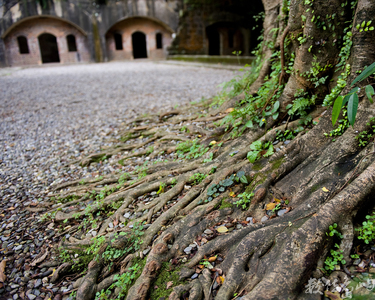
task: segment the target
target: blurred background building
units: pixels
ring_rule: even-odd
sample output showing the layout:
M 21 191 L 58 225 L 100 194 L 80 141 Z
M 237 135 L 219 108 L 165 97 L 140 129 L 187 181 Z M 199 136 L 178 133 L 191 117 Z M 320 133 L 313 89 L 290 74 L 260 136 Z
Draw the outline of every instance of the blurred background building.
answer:
M 0 0 L 0 66 L 12 66 L 33 65 L 47 63 L 63 63 L 99 62 L 115 60 L 125 60 L 142 58 L 163 59 L 168 56 L 189 55 L 225 56 L 232 55 L 249 56 L 258 43 L 257 39 L 261 34 L 263 6 L 261 0 L 94 0 Z

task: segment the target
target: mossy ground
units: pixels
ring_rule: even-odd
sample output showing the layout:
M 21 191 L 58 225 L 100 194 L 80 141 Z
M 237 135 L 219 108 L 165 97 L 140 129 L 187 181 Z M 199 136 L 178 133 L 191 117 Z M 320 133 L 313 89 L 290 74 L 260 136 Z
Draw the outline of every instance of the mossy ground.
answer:
M 183 283 L 179 278 L 179 272 L 182 267 L 176 267 L 168 262 L 163 262 L 162 267 L 158 276 L 156 280 L 151 284 L 151 288 L 147 299 L 157 300 L 162 299 L 167 299 L 172 291 L 172 288 L 177 286 Z M 167 290 L 167 282 L 173 282 L 173 285 Z

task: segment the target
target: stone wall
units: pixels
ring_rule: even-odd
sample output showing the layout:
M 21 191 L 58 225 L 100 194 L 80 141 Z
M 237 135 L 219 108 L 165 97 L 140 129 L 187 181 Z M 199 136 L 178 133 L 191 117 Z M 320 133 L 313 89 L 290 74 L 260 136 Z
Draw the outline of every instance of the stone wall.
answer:
M 4 39 L 8 64 L 12 66 L 42 64 L 42 59 L 38 37 L 42 34 L 46 33 L 51 34 L 56 37 L 59 57 L 61 63 L 67 63 L 90 62 L 90 54 L 87 41 L 87 37 L 79 30 L 70 24 L 57 19 L 49 18 L 36 18 L 23 22 L 12 30 Z M 20 36 L 26 37 L 29 53 L 20 53 L 19 45 L 17 39 Z M 76 46 L 76 51 L 69 51 L 68 48 L 67 36 L 72 34 L 75 38 Z
M 249 56 L 258 43 L 257 38 L 261 35 L 262 20 L 256 21 L 253 17 L 264 11 L 261 0 L 238 0 L 234 1 L 218 0 L 185 0 L 183 11 L 180 15 L 180 21 L 176 39 L 173 41 L 173 45 L 170 50 L 170 54 L 187 54 L 210 55 L 233 55 L 232 51 L 241 51 L 241 55 Z
M 133 17 L 144 17 L 144 27 L 147 27 L 150 58 L 157 58 L 165 55 L 165 51 L 155 50 L 151 47 L 154 43 L 151 32 L 157 30 L 162 31 L 165 38 L 164 43 L 165 48 L 171 40 L 171 33 L 176 31 L 178 27 L 179 15 L 183 0 L 128 0 L 118 1 L 114 0 L 100 1 L 64 0 L 44 0 L 40 1 L 32 0 L 3 0 L 5 4 L 0 7 L 0 66 L 42 63 L 40 52 L 36 51 L 35 34 L 31 31 L 37 31 L 44 26 L 49 29 L 54 28 L 54 34 L 58 39 L 58 45 L 61 56 L 61 63 L 83 61 L 106 61 L 110 59 L 122 59 L 123 55 L 117 56 L 106 51 L 110 49 L 106 40 L 107 34 L 116 24 Z M 83 37 L 76 32 L 80 49 L 74 54 L 65 51 L 66 47 L 66 41 L 64 42 L 62 36 L 74 28 L 83 33 Z M 30 55 L 20 54 L 17 44 L 17 39 L 19 35 L 27 36 L 31 35 L 30 46 Z M 26 21 L 32 27 L 27 30 Z M 150 20 L 155 20 L 155 24 L 150 25 Z M 41 21 L 50 18 L 50 22 Z M 61 23 L 56 23 L 58 19 Z
M 147 57 L 153 59 L 161 59 L 167 57 L 167 48 L 171 45 L 172 37 L 172 32 L 168 30 L 163 26 L 152 20 L 142 17 L 133 17 L 135 18 L 130 18 L 116 24 L 108 31 L 106 35 L 107 52 L 110 60 L 114 60 L 133 59 L 133 40 L 132 36 L 136 31 L 145 34 L 146 42 Z M 116 49 L 115 38 L 115 34 L 121 35 L 122 49 Z M 161 34 L 162 40 L 162 48 L 158 49 L 157 47 L 156 36 L 157 33 Z

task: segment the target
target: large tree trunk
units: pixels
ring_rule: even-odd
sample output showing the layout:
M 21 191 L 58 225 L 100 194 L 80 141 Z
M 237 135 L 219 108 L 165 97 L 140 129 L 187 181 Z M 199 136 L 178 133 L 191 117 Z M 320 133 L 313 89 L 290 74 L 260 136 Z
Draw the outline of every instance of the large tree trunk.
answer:
M 143 243 L 137 251 L 128 251 L 108 270 L 108 262 L 101 256 L 89 264 L 87 274 L 79 280 L 77 299 L 92 299 L 97 291 L 108 288 L 114 280 L 114 273 L 132 272 L 129 267 L 144 256 L 141 274 L 126 290 L 126 299 L 151 299 L 155 289 L 164 289 L 170 299 L 231 299 L 239 294 L 246 299 L 288 299 L 321 298 L 320 293 L 306 294 L 304 286 L 311 277 L 319 278 L 325 275 L 321 269 L 334 240 L 326 235 L 330 225 L 337 222 L 339 231 L 344 234 L 340 248 L 348 262 L 354 239 L 353 222 L 357 216 L 365 213 L 374 206 L 368 201 L 375 189 L 375 164 L 373 155 L 363 157 L 372 151 L 372 145 L 360 149 L 356 137 L 359 132 L 370 129 L 366 122 L 375 115 L 374 108 L 367 100 L 360 102 L 355 128 L 349 128 L 334 141 L 322 133 L 332 131 L 331 108 L 320 106 L 342 71 L 336 71 L 345 28 L 353 21 L 351 56 L 347 58 L 352 71 L 347 80 L 349 86 L 357 72 L 375 60 L 375 31 L 358 32 L 355 25 L 370 21 L 375 14 L 375 2 L 368 0 L 359 0 L 353 11 L 349 4 L 342 6 L 342 0 L 311 0 L 311 6 L 302 1 L 291 0 L 288 17 L 281 1 L 264 1 L 265 13 L 264 27 L 263 62 L 259 77 L 246 93 L 255 95 L 271 73 L 271 55 L 285 45 L 285 58 L 296 53 L 292 73 L 282 78 L 285 83 L 276 88 L 282 92 L 279 98 L 281 112 L 277 120 L 267 120 L 268 133 L 260 128 L 247 130 L 237 139 L 226 140 L 225 127 L 213 129 L 212 122 L 221 119 L 231 111 L 226 109 L 239 99 L 233 99 L 226 105 L 212 110 L 204 117 L 198 117 L 203 108 L 199 106 L 189 108 L 189 112 L 177 111 L 135 120 L 128 123 L 133 128 L 122 135 L 132 140 L 140 136 L 149 137 L 144 143 L 123 144 L 90 157 L 79 163 L 87 164 L 101 157 L 117 155 L 138 148 L 142 150 L 121 158 L 156 156 L 162 151 L 175 152 L 176 146 L 168 141 L 186 140 L 179 129 L 186 130 L 190 139 L 201 135 L 200 144 L 206 147 L 212 142 L 224 142 L 223 147 L 212 147 L 213 160 L 204 161 L 208 154 L 183 163 L 173 162 L 149 166 L 145 177 L 135 182 L 128 181 L 117 187 L 118 177 L 103 178 L 100 182 L 87 182 L 83 185 L 73 182 L 56 187 L 56 191 L 61 190 L 63 197 L 74 195 L 80 197 L 100 184 L 117 190 L 92 207 L 91 213 L 116 202 L 119 206 L 108 219 L 104 220 L 98 232 L 108 238 L 98 254 L 110 248 L 125 249 L 126 241 L 110 238 L 114 221 L 126 222 L 125 213 L 138 213 L 121 231 L 129 231 L 129 226 L 141 221 L 150 224 L 142 237 Z M 294 140 L 270 157 L 251 163 L 245 158 L 250 146 L 256 140 L 275 141 L 276 129 L 295 128 L 299 125 L 296 116 L 286 123 L 282 123 L 287 105 L 291 104 L 300 90 L 317 96 L 317 106 L 309 111 L 313 118 L 319 117 L 319 122 L 298 135 Z M 206 203 L 208 188 L 240 171 L 245 171 L 249 185 L 238 184 Z M 267 213 L 264 207 L 276 198 L 289 200 L 287 213 L 261 221 Z M 172 288 L 155 286 L 159 276 L 165 276 L 167 263 L 173 270 L 178 265 L 181 284 L 177 286 L 174 278 Z M 255 193 L 246 211 L 233 204 L 239 198 L 232 198 L 245 190 Z M 224 260 L 216 262 L 216 271 L 197 268 L 201 261 L 216 254 Z M 88 239 L 63 242 L 61 246 L 74 251 L 93 242 Z M 56 215 L 56 221 L 84 218 L 85 212 L 79 211 L 66 214 L 59 211 Z M 318 79 L 327 76 L 326 81 L 315 86 L 307 75 L 317 63 L 322 69 L 315 75 Z M 156 191 L 162 191 L 166 190 L 146 206 L 142 201 L 142 197 Z M 232 232 L 224 233 L 216 232 L 217 226 L 225 224 L 229 227 L 239 225 Z M 194 183 L 192 176 L 197 173 L 209 174 L 203 181 Z M 199 245 L 198 250 L 185 250 L 195 241 Z M 325 25 L 314 23 L 318 16 L 325 21 Z M 247 220 L 249 216 L 258 222 L 252 225 Z M 146 149 L 153 142 L 153 154 Z M 217 287 L 215 280 L 226 277 Z M 120 290 L 112 288 L 112 298 Z M 298 36 L 307 37 L 301 45 Z M 168 125 L 171 131 L 167 134 L 163 125 Z

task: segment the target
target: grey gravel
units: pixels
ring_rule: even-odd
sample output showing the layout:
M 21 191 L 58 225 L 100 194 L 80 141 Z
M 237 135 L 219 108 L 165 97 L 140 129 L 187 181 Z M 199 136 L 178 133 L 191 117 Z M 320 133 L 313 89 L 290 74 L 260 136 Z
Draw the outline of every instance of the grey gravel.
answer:
M 125 166 L 111 164 L 111 159 L 103 161 L 102 165 L 93 164 L 88 167 L 82 167 L 70 163 L 98 151 L 103 147 L 108 147 L 117 142 L 120 137 L 119 133 L 125 122 L 142 114 L 170 110 L 177 105 L 199 100 L 203 97 L 209 97 L 220 91 L 218 85 L 233 78 L 233 72 L 227 70 L 158 64 L 148 61 L 135 61 L 63 66 L 54 64 L 27 68 L 9 68 L 7 72 L 0 75 L 0 186 L 1 209 L 6 214 L 0 220 L 0 260 L 14 256 L 14 261 L 25 258 L 25 264 L 29 264 L 40 252 L 42 248 L 58 243 L 57 232 L 52 223 L 35 223 L 43 213 L 42 202 L 50 202 L 48 195 L 50 185 L 81 178 L 98 176 L 98 170 L 104 175 L 125 170 Z M 27 275 L 22 265 L 20 271 L 7 264 L 6 273 L 10 284 L 19 284 L 16 280 L 24 282 L 16 272 L 20 272 L 29 278 L 39 272 L 35 267 Z M 26 296 L 31 300 L 36 298 L 35 290 Z M 31 213 L 24 208 L 28 207 L 41 209 Z M 28 236 L 27 240 L 22 241 L 22 236 Z M 27 284 L 31 290 L 34 284 Z M 4 290 L 4 295 L 11 291 Z M 70 234 L 64 236 L 69 239 Z M 26 288 L 21 286 L 16 289 Z

